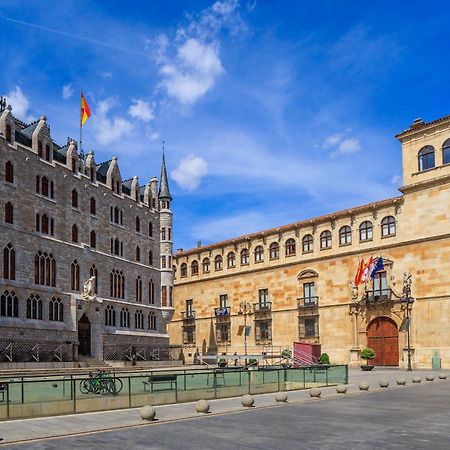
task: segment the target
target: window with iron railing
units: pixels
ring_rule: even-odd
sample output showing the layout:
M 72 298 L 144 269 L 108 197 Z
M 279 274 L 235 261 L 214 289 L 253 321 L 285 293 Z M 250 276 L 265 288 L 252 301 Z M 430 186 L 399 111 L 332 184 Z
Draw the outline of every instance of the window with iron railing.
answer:
M 264 342 L 271 341 L 272 337 L 272 324 L 271 320 L 264 320 L 255 323 L 255 339 L 257 344 L 260 343 Z

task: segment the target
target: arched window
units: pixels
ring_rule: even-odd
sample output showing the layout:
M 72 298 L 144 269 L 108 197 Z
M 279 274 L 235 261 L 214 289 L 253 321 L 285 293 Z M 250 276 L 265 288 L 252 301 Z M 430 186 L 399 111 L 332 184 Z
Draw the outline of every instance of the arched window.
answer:
M 148 315 L 147 320 L 147 326 L 149 330 L 156 330 L 156 317 L 155 312 L 151 311 Z
M 339 231 L 339 244 L 342 245 L 346 245 L 351 244 L 352 240 L 352 237 L 351 230 L 350 226 L 343 226 Z
M 193 276 L 198 275 L 199 271 L 198 262 L 197 260 L 193 260 L 191 264 L 191 275 Z
M 96 201 L 94 197 L 91 197 L 90 200 L 90 214 L 95 215 L 96 215 Z
M 320 235 L 320 248 L 323 249 L 331 248 L 332 242 L 332 235 L 330 231 L 328 230 L 324 230 Z
M 0 301 L 0 316 L 7 317 L 18 317 L 18 299 L 16 295 L 13 291 L 10 292 L 6 289 L 2 295 L 1 294 Z
M 116 255 L 120 255 L 120 242 L 117 238 L 115 239 L 114 240 L 114 249 L 113 253 Z
M 262 246 L 256 246 L 254 250 L 254 258 L 255 262 L 262 262 L 264 259 L 264 250 Z
M 29 319 L 33 319 L 42 320 L 42 301 L 38 295 L 31 294 L 29 298 L 27 300 L 27 318 Z
M 9 161 L 8 160 L 5 164 L 5 181 L 11 183 L 15 182 L 14 181 L 14 169 L 13 164 Z
M 40 250 L 35 257 L 35 283 L 37 284 L 50 286 L 55 287 L 56 285 L 56 263 L 54 258 L 52 254 L 42 253 Z
M 12 243 L 8 243 L 3 252 L 3 278 L 6 279 L 15 280 L 15 251 L 11 244 Z
M 136 277 L 135 288 L 136 302 L 142 302 L 142 280 L 140 276 Z
M 52 321 L 58 321 L 62 322 L 64 321 L 63 310 L 63 304 L 61 299 L 53 297 L 51 301 L 49 303 L 49 320 Z
M 51 146 L 47 145 L 45 147 L 45 160 L 50 161 L 50 147 Z
M 72 157 L 71 162 L 71 169 L 73 173 L 76 173 L 77 168 L 76 165 L 77 161 L 76 157 Z
M 112 305 L 108 305 L 105 309 L 105 325 L 108 326 L 116 326 L 116 319 L 115 310 L 113 306 Z
M 138 309 L 135 313 L 135 328 L 138 329 L 143 329 L 144 327 L 144 316 L 142 310 Z
M 78 208 L 78 194 L 76 190 L 74 188 L 72 191 L 71 197 L 72 195 L 72 207 L 74 208 Z
M 418 154 L 418 161 L 419 171 L 423 171 L 435 167 L 435 154 L 434 147 L 429 145 L 427 145 L 420 150 Z
M 113 212 L 113 222 L 117 224 L 119 224 L 119 211 L 118 207 L 114 207 Z
M 49 234 L 49 220 L 47 215 L 45 213 L 41 218 L 41 232 L 44 234 Z
M 130 316 L 128 308 L 123 307 L 120 314 L 120 326 L 124 328 L 129 328 L 130 326 Z
M 167 307 L 167 286 L 162 286 L 161 289 L 161 306 L 165 307 L 166 305 Z
M 383 237 L 388 236 L 392 236 L 396 234 L 396 222 L 394 217 L 392 216 L 387 216 L 385 217 L 384 217 L 381 223 L 382 235 Z
M 123 212 L 121 209 L 120 214 L 120 225 L 123 225 Z
M 155 303 L 155 286 L 153 281 L 152 278 L 149 282 L 149 288 L 148 297 L 150 305 Z
M 135 258 L 137 262 L 140 262 L 140 247 L 138 246 L 136 246 L 135 254 Z
M 92 248 L 96 248 L 96 235 L 95 231 L 92 230 L 90 233 L 90 247 Z
M 50 183 L 50 198 L 52 198 L 53 200 L 54 196 L 54 183 L 52 180 Z
M 98 292 L 98 273 L 95 264 L 91 266 L 90 271 L 90 277 L 95 277 L 94 290 L 95 294 L 99 293 Z
M 182 263 L 180 269 L 180 276 L 182 277 L 186 277 L 187 275 L 187 265 L 186 263 Z
M 40 193 L 41 184 L 40 177 L 39 175 L 36 175 L 36 193 Z
M 148 235 L 149 237 L 153 237 L 153 225 L 150 221 L 148 224 Z
M 236 257 L 234 252 L 229 252 L 227 256 L 227 267 L 230 268 L 234 268 L 236 265 Z
M 296 244 L 294 239 L 292 238 L 291 238 L 287 240 L 285 244 L 285 255 L 288 256 L 295 255 L 296 253 Z
M 447 139 L 444 143 L 442 148 L 443 164 L 450 164 L 450 139 Z
M 150 250 L 148 254 L 148 263 L 151 267 L 153 264 L 153 252 Z
M 44 176 L 41 180 L 41 194 L 46 197 L 50 196 L 49 195 L 49 183 L 48 178 Z
M 74 243 L 78 243 L 78 228 L 76 224 L 73 224 L 72 229 L 72 242 Z
M 8 201 L 5 205 L 5 223 L 13 224 L 14 222 L 14 209 L 13 205 L 9 202 Z
M 310 234 L 306 234 L 302 239 L 302 252 L 305 253 L 309 253 L 313 251 L 313 236 Z
M 136 223 L 136 232 L 140 232 L 140 218 L 138 217 L 137 216 L 135 221 Z
M 6 126 L 6 130 L 5 137 L 7 142 L 11 142 L 12 138 L 12 132 L 11 127 L 8 123 Z
M 76 260 L 74 260 L 71 265 L 71 290 L 76 292 L 80 291 L 80 270 L 79 265 Z
M 43 145 L 41 141 L 38 141 L 38 156 L 41 157 L 43 156 Z
M 280 247 L 278 242 L 272 242 L 269 247 L 269 257 L 271 260 L 274 259 L 278 259 L 279 257 L 279 251 Z
M 95 171 L 93 167 L 90 167 L 89 169 L 90 179 L 93 183 L 95 180 Z
M 244 250 L 243 248 L 240 255 L 241 265 L 248 265 L 249 263 L 249 251 L 246 247 Z
M 110 296 L 114 298 L 124 298 L 125 294 L 125 278 L 122 271 L 116 270 L 118 269 L 113 269 L 110 274 Z
M 204 258 L 202 263 L 203 267 L 203 273 L 209 273 L 210 271 L 210 259 L 208 258 Z
M 369 221 L 365 221 L 363 222 L 362 222 L 359 228 L 359 231 L 360 241 L 365 241 L 374 239 L 373 238 L 373 226 L 371 222 Z
M 223 266 L 223 259 L 221 255 L 216 255 L 215 260 L 214 258 L 214 262 L 215 270 L 217 271 L 222 270 Z

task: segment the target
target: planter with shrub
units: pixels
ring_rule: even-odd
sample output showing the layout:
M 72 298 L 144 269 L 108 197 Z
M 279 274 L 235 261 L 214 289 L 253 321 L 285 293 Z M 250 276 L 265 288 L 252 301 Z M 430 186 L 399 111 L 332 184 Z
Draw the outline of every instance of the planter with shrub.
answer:
M 372 370 L 374 366 L 373 365 L 369 365 L 369 361 L 374 359 L 376 355 L 375 351 L 370 348 L 366 348 L 361 351 L 360 356 L 361 359 L 365 359 L 366 361 L 366 365 L 362 365 L 360 366 L 363 371 L 370 371 Z

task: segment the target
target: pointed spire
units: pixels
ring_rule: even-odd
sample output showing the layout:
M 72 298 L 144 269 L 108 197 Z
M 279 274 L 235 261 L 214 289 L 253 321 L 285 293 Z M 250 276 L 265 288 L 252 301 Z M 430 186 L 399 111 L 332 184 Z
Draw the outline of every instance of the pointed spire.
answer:
M 159 196 L 158 194 L 159 199 L 167 199 L 172 200 L 172 199 L 169 188 L 167 173 L 165 161 L 165 151 L 164 146 L 165 142 L 163 140 L 163 148 L 162 146 L 163 151 L 160 182 L 159 191 Z

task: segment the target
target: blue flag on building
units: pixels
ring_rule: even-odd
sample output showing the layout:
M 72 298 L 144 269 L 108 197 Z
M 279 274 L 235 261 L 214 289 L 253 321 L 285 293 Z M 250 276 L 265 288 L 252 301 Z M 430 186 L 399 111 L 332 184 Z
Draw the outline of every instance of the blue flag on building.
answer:
M 380 256 L 377 260 L 373 269 L 370 275 L 370 277 L 373 279 L 375 277 L 375 273 L 379 271 L 384 270 L 384 267 L 382 257 Z

